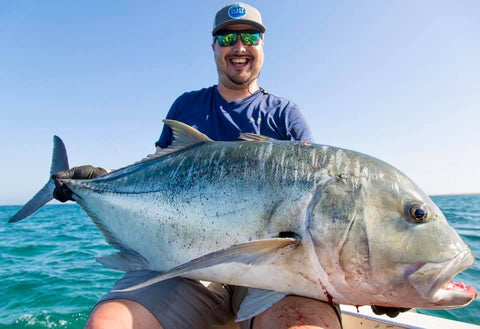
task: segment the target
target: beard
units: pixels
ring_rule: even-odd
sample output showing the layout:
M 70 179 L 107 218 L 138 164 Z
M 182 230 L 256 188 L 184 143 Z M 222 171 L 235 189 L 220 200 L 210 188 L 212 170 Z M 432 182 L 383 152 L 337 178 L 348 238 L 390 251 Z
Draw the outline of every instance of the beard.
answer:
M 248 85 L 253 81 L 259 77 L 260 73 L 259 71 L 258 73 L 255 77 L 251 72 L 247 77 L 242 78 L 233 76 L 227 73 L 226 76 L 231 82 L 238 86 L 243 86 Z
M 229 74 L 227 74 L 228 79 L 233 83 L 237 85 L 242 86 L 247 84 L 251 82 L 251 75 L 248 75 L 250 76 L 244 78 L 236 77 L 233 76 Z

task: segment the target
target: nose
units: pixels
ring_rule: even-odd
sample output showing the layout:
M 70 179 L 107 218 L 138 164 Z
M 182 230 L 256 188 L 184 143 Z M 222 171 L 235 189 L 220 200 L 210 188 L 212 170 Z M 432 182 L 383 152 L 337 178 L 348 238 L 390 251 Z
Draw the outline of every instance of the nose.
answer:
M 242 53 L 246 52 L 246 47 L 243 43 L 239 35 L 237 38 L 237 42 L 231 47 L 233 47 L 233 51 L 237 53 Z

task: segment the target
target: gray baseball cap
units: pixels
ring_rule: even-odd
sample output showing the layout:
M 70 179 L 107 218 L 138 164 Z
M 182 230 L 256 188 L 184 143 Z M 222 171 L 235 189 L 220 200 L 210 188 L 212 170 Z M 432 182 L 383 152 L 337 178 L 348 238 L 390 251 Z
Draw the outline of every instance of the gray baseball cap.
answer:
M 255 27 L 263 33 L 266 29 L 262 22 L 261 14 L 257 9 L 247 4 L 240 2 L 235 2 L 228 5 L 219 10 L 216 15 L 213 26 L 212 36 L 215 36 L 217 32 L 226 27 L 231 25 L 240 24 L 249 24 Z

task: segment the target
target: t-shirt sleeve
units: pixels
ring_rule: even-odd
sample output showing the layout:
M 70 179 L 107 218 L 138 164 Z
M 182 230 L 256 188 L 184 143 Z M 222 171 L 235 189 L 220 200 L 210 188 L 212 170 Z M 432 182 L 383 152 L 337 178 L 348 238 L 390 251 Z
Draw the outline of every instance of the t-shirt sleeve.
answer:
M 163 127 L 161 134 L 159 138 L 155 143 L 155 147 L 165 148 L 172 144 L 173 140 L 173 134 L 172 130 L 168 125 L 164 124 Z M 178 111 L 180 107 L 181 99 L 182 95 L 176 99 L 170 108 L 169 112 L 167 114 L 166 119 L 170 119 L 175 120 L 177 116 Z
M 310 129 L 307 122 L 305 118 L 296 104 L 292 104 L 287 110 L 286 121 L 286 125 L 287 133 L 288 137 L 292 140 L 314 142 Z

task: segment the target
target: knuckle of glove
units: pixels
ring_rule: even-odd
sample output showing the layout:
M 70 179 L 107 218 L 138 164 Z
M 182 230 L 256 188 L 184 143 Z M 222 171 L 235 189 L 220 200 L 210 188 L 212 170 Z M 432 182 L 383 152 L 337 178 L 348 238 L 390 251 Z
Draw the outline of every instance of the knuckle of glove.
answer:
M 89 179 L 93 168 L 91 165 L 83 165 L 85 166 L 81 166 L 72 168 L 73 170 L 73 177 L 71 178 L 78 179 Z
M 73 178 L 73 169 L 69 169 L 69 170 L 62 171 L 54 174 L 50 177 L 54 180 L 62 179 L 66 179 Z
M 94 167 L 90 165 L 85 165 L 83 166 L 73 167 L 73 168 L 53 174 L 51 177 L 55 184 L 55 188 L 53 192 L 53 197 L 61 202 L 74 201 L 72 197 L 73 194 L 71 190 L 63 183 L 62 179 L 90 179 L 105 175 L 108 172 L 104 169 L 99 167 Z
M 371 305 L 371 308 L 373 312 L 377 315 L 381 315 L 385 313 L 381 311 L 380 307 L 375 305 Z
M 386 311 L 386 315 L 390 317 L 390 318 L 394 318 L 394 317 L 398 316 L 399 312 L 400 313 L 398 309 L 391 308 L 393 309 L 390 309 Z
M 94 167 L 90 165 L 84 165 L 86 166 L 81 166 L 73 168 L 74 170 L 73 178 L 78 179 L 92 179 L 106 174 L 107 172 L 104 168 Z

